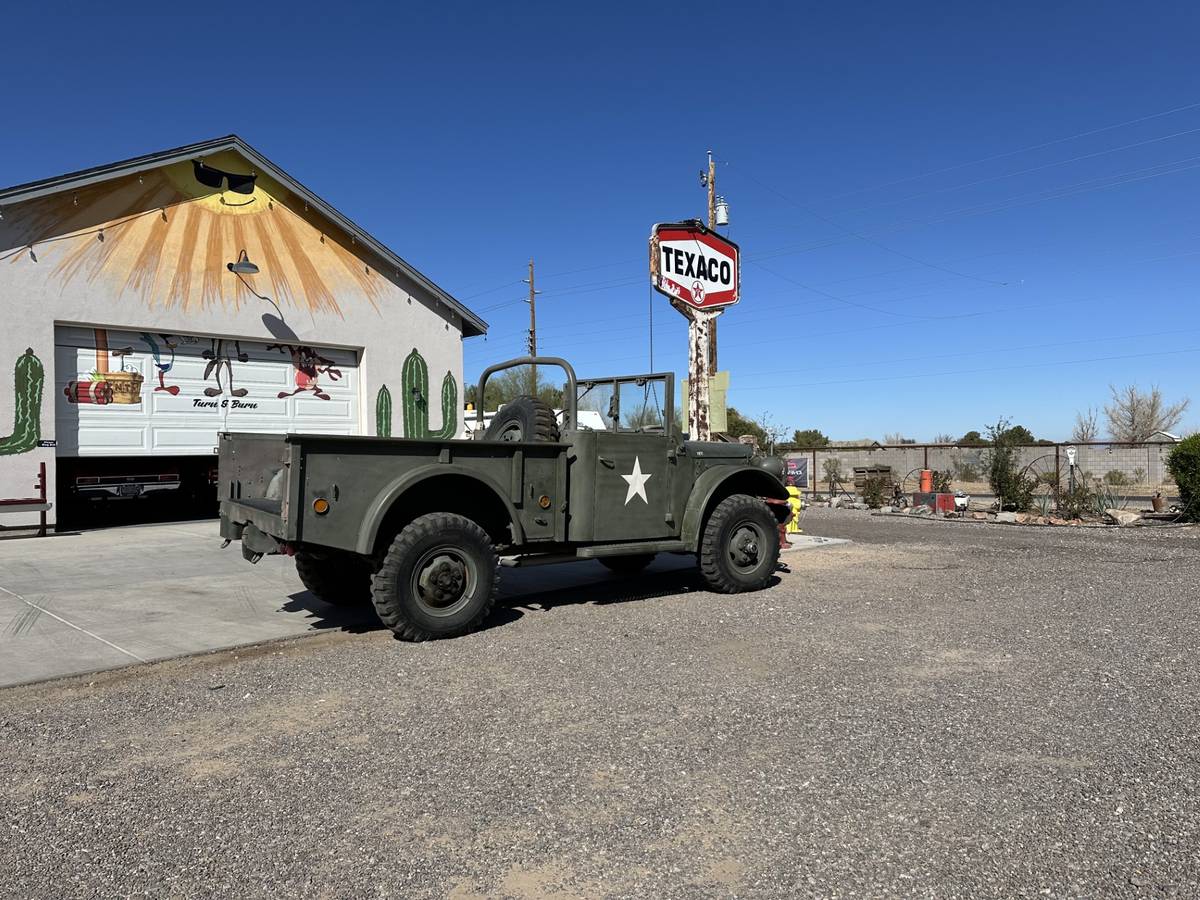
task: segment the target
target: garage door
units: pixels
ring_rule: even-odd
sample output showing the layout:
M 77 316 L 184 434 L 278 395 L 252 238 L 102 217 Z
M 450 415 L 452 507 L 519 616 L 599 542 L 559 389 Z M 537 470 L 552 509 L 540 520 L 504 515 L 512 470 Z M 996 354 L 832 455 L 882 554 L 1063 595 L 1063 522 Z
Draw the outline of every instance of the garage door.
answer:
M 359 433 L 359 369 L 356 351 L 76 326 L 56 327 L 56 436 L 59 456 L 133 456 L 213 454 L 218 431 L 301 432 L 350 435 Z

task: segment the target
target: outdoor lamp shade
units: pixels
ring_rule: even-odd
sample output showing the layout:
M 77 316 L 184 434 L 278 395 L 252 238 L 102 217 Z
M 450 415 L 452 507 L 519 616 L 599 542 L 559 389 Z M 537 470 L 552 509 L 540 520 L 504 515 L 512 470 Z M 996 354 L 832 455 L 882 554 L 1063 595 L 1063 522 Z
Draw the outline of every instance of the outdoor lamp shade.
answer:
M 236 262 L 227 263 L 227 268 L 232 272 L 239 275 L 253 275 L 259 272 L 258 266 L 249 260 L 246 250 L 242 249 Z

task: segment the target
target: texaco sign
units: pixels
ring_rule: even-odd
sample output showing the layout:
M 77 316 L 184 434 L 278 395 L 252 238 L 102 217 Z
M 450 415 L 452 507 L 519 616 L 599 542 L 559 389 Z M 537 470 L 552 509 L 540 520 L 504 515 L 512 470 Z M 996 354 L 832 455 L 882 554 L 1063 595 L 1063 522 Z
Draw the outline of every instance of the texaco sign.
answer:
M 659 224 L 654 227 L 650 240 L 650 263 L 652 285 L 660 292 L 698 309 L 715 309 L 738 303 L 740 291 L 739 247 L 697 222 L 677 224 Z

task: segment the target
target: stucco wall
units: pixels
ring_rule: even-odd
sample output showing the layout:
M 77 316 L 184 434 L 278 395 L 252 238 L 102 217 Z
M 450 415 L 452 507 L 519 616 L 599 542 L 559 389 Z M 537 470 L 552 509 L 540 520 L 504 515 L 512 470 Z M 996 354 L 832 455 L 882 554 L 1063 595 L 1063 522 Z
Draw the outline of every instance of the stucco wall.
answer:
M 32 496 L 39 461 L 47 462 L 50 498 L 54 498 L 54 447 L 28 447 L 28 422 L 13 439 L 14 417 L 33 400 L 29 371 L 37 366 L 26 357 L 18 381 L 13 370 L 28 348 L 44 368 L 36 438 L 54 442 L 56 394 L 69 374 L 55 372 L 55 324 L 81 324 L 127 330 L 357 349 L 361 358 L 360 420 L 366 433 L 375 433 L 377 392 L 386 384 L 393 402 L 392 435 L 405 435 L 402 370 L 414 348 L 427 365 L 429 429 L 442 427 L 442 384 L 449 372 L 455 385 L 454 432 L 461 431 L 462 369 L 461 320 L 422 288 L 397 271 L 387 272 L 348 237 L 288 199 L 285 190 L 260 176 L 251 195 L 197 187 L 189 162 L 175 167 L 4 207 L 0 231 L 0 498 Z M 262 271 L 246 280 L 270 301 L 259 299 L 225 267 L 243 248 Z M 238 172 L 239 159 L 230 155 L 211 163 Z M 23 524 L 21 517 L 5 515 L 0 525 Z

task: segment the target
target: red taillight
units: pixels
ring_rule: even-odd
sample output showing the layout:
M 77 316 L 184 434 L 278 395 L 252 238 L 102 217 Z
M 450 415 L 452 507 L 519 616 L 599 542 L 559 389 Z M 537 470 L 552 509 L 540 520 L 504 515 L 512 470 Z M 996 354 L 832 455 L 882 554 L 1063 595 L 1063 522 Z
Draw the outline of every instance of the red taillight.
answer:
M 98 477 L 86 476 L 81 476 L 76 478 L 76 484 L 81 485 L 98 484 L 100 480 Z
M 164 482 L 171 482 L 179 480 L 178 475 L 172 474 L 162 474 L 157 477 L 157 481 Z

